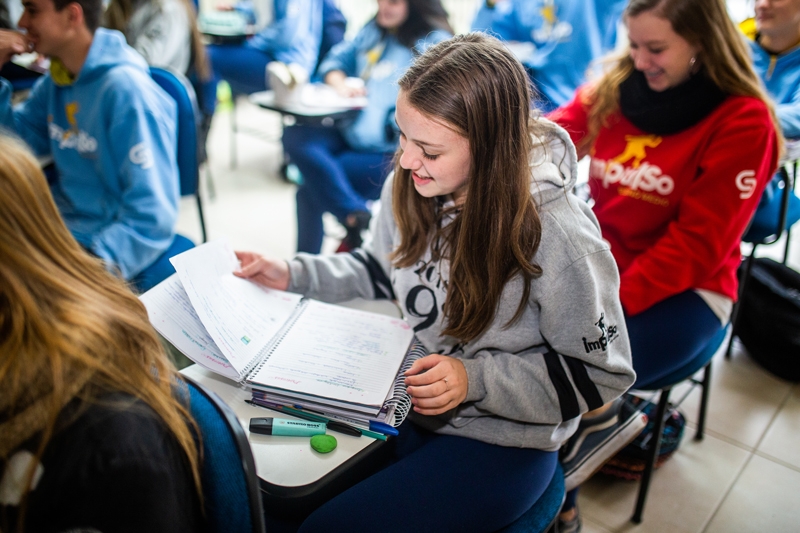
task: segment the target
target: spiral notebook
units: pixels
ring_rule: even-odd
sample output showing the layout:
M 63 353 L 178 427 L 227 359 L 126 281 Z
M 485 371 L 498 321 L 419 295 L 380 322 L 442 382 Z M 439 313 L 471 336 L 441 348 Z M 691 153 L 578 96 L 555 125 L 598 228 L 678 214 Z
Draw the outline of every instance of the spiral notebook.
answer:
M 214 241 L 195 248 L 172 259 L 177 273 L 141 296 L 153 325 L 164 337 L 189 358 L 208 369 L 235 380 L 272 399 L 283 399 L 288 403 L 327 407 L 330 411 L 367 419 L 383 419 L 390 409 L 396 419 L 405 409 L 396 410 L 408 401 L 402 382 L 402 371 L 421 355 L 419 350 L 410 350 L 414 333 L 403 319 L 320 302 L 291 293 L 266 289 L 231 274 L 239 263 L 225 241 Z

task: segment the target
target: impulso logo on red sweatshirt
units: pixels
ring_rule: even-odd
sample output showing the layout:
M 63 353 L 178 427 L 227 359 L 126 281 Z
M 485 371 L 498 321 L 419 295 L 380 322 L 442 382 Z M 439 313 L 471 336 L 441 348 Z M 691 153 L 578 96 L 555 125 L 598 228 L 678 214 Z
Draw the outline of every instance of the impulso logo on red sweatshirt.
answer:
M 600 180 L 606 190 L 610 185 L 619 184 L 618 193 L 627 196 L 665 207 L 669 205 L 669 201 L 665 197 L 672 193 L 676 185 L 672 177 L 663 173 L 662 169 L 658 166 L 645 161 L 647 149 L 657 147 L 662 141 L 662 137 L 654 135 L 625 135 L 626 146 L 621 154 L 609 160 L 593 159 L 590 170 L 590 177 Z

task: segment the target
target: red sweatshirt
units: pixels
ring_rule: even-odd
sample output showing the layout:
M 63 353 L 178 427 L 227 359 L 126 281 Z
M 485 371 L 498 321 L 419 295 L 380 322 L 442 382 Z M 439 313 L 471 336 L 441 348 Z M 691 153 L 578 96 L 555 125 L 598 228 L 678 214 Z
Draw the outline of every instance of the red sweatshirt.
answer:
M 661 136 L 648 134 L 637 128 L 618 112 L 609 118 L 609 127 L 601 130 L 590 151 L 591 161 L 589 184 L 596 214 L 604 237 L 609 242 L 621 274 L 620 297 L 626 313 L 634 315 L 671 296 L 693 289 L 705 289 L 737 300 L 736 270 L 741 261 L 740 241 L 760 198 L 762 190 L 772 177 L 778 163 L 778 143 L 767 106 L 757 98 L 736 96 L 727 99 L 699 123 L 677 134 Z M 548 118 L 565 127 L 576 146 L 587 132 L 587 110 L 581 102 L 582 87 L 571 102 L 551 113 Z

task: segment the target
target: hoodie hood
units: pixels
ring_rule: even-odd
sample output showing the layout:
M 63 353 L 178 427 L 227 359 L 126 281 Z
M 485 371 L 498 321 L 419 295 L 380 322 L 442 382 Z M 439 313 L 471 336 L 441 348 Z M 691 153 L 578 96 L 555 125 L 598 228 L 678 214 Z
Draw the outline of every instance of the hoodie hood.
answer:
M 546 207 L 548 203 L 552 202 L 571 192 L 577 180 L 577 155 L 576 150 L 566 131 L 562 127 L 542 117 L 535 119 L 545 125 L 545 132 L 539 137 L 533 137 L 534 148 L 530 157 L 531 177 L 531 191 L 539 208 Z
M 122 33 L 118 31 L 102 28 L 98 28 L 95 32 L 92 44 L 83 66 L 74 84 L 81 84 L 90 83 L 102 76 L 109 70 L 121 66 L 128 66 L 141 71 L 149 76 L 149 68 L 143 57 L 127 44 Z

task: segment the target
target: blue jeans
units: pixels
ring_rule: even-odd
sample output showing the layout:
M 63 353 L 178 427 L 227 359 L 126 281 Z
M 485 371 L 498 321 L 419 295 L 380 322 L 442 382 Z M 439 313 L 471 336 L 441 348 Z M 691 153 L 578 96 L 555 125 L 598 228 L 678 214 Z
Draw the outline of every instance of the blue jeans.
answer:
M 632 388 L 642 387 L 673 372 L 689 362 L 703 351 L 708 343 L 723 327 L 719 319 L 700 296 L 690 290 L 671 297 L 634 316 L 625 317 L 632 349 L 633 365 L 638 377 Z
M 339 130 L 334 127 L 299 125 L 285 128 L 283 134 L 283 144 L 285 152 L 302 173 L 303 180 L 297 191 L 298 252 L 319 253 L 323 237 L 322 215 L 329 211 L 343 223 L 349 213 L 367 210 L 366 201 L 378 199 L 384 181 L 389 171 L 393 153 L 362 152 L 351 149 Z
M 300 532 L 358 532 L 362 531 L 401 532 L 483 532 L 496 531 L 517 519 L 537 501 L 552 479 L 557 461 L 557 453 L 531 449 L 497 446 L 466 438 L 433 434 L 407 421 L 401 426 L 391 464 L 382 470 L 329 501 L 311 514 L 302 524 Z
M 255 92 L 267 90 L 266 73 L 266 65 L 274 60 L 273 56 L 261 50 L 251 47 L 245 43 L 232 45 L 224 44 L 218 44 L 207 45 L 206 49 L 211 63 L 216 81 L 223 79 L 229 83 L 234 94 L 250 94 Z

